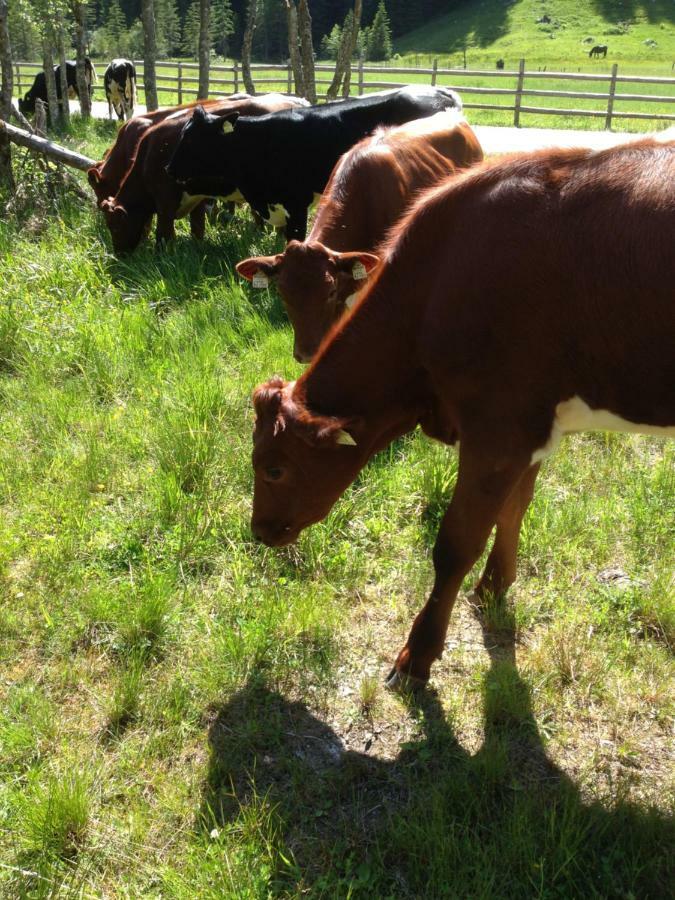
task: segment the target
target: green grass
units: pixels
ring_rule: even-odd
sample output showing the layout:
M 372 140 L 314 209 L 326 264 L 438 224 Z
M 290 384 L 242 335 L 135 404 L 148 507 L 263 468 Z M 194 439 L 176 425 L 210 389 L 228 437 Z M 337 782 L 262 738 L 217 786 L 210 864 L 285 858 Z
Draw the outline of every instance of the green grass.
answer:
M 0 894 L 10 897 L 475 897 L 667 896 L 672 884 L 672 783 L 675 456 L 671 444 L 637 436 L 589 435 L 571 438 L 545 467 L 522 531 L 519 578 L 507 604 L 457 602 L 444 661 L 434 668 L 433 689 L 418 701 L 389 695 L 381 683 L 430 585 L 432 539 L 456 478 L 456 453 L 415 434 L 397 442 L 371 463 L 325 522 L 308 530 L 293 549 L 274 551 L 255 544 L 250 535 L 252 387 L 276 371 L 295 378 L 290 329 L 273 292 L 252 291 L 232 274 L 237 259 L 277 248 L 277 237 L 256 232 L 243 216 L 195 244 L 181 222 L 177 242 L 160 256 L 148 244 L 123 261 L 113 258 L 105 228 L 95 211 L 48 190 L 38 173 L 23 167 L 24 197 L 0 223 L 0 829 Z M 76 123 L 72 143 L 96 157 L 114 130 L 114 125 Z

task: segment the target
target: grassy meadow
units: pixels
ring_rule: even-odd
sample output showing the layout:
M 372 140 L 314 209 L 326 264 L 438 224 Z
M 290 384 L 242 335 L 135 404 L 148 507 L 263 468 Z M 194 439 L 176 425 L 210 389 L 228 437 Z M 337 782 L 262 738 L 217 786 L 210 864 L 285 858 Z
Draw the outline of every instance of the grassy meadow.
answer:
M 15 166 L 22 185 L 0 222 L 0 893 L 8 898 L 381 897 L 664 897 L 672 893 L 675 594 L 675 450 L 671 441 L 594 433 L 569 439 L 545 466 L 522 531 L 518 582 L 505 603 L 477 610 L 468 578 L 429 689 L 417 699 L 387 693 L 382 681 L 432 583 L 431 546 L 457 474 L 456 453 L 415 433 L 397 442 L 370 464 L 323 524 L 310 528 L 293 548 L 272 551 L 253 542 L 250 532 L 252 387 L 275 372 L 295 377 L 291 332 L 274 291 L 253 291 L 232 273 L 237 259 L 281 246 L 279 236 L 257 232 L 244 215 L 210 228 L 203 243 L 192 242 L 183 222 L 176 243 L 160 255 L 150 244 L 118 261 L 98 212 L 23 159 Z M 115 125 L 74 121 L 71 144 L 98 158 L 114 137 Z
M 497 58 L 504 59 L 505 70 L 516 74 L 520 58 L 526 59 L 526 89 L 607 94 L 612 65 L 617 62 L 619 76 L 671 78 L 675 77 L 675 6 L 671 0 L 586 0 L 577 4 L 566 0 L 468 0 L 462 6 L 395 41 L 396 56 L 388 62 L 369 66 L 430 68 L 436 58 L 440 69 L 456 69 L 452 74 L 439 73 L 437 83 L 455 88 L 461 93 L 472 123 L 505 126 L 514 124 L 513 96 L 472 94 L 470 88 L 516 89 L 517 74 L 507 77 L 470 74 L 470 70 L 494 70 Z M 666 121 L 627 119 L 620 113 L 653 112 L 675 115 L 675 105 L 661 101 L 615 100 L 613 128 L 617 131 L 642 132 L 670 124 Z M 521 126 L 603 130 L 604 116 L 559 116 L 530 111 L 521 113 Z M 524 107 L 606 111 L 607 99 L 523 95 Z M 430 83 L 430 74 L 381 72 L 377 70 L 364 73 L 365 92 L 401 83 Z M 159 100 L 163 106 L 180 102 L 176 83 L 179 61 L 157 67 Z M 616 94 L 675 98 L 675 85 L 619 81 Z M 288 90 L 287 72 L 261 68 L 253 71 L 257 92 Z M 538 71 L 606 75 L 606 81 L 576 81 L 536 77 Z M 196 97 L 197 72 L 194 61 L 183 60 L 183 78 L 192 79 L 181 96 L 184 103 Z M 233 73 L 212 72 L 212 94 L 234 91 Z M 317 90 L 321 96 L 332 79 L 332 71 L 317 71 Z M 608 46 L 607 58 L 589 59 L 589 50 L 596 44 Z M 486 110 L 471 108 L 471 104 L 491 104 L 502 108 Z M 101 79 L 94 99 L 105 100 Z M 94 60 L 101 76 L 107 60 Z M 351 82 L 354 94 L 359 89 L 356 71 Z M 145 102 L 143 89 L 139 90 L 139 101 Z M 239 72 L 238 89 L 244 89 Z M 137 67 L 141 81 L 143 66 Z M 21 80 L 29 80 L 26 69 Z M 469 75 L 462 72 L 465 61 Z M 539 21 L 547 15 L 551 22 Z

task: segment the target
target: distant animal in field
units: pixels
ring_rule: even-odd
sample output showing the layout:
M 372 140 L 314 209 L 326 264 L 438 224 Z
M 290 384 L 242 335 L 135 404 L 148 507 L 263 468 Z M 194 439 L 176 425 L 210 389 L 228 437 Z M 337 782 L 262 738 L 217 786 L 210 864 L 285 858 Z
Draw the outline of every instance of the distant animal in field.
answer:
M 589 52 L 589 57 L 594 57 L 598 58 L 601 57 L 606 58 L 608 47 L 607 45 L 595 45 Z
M 496 69 L 501 70 L 503 70 L 505 65 L 503 58 L 501 58 L 496 61 Z
M 253 118 L 233 114 L 220 119 L 196 111 L 186 126 L 168 168 L 169 173 L 190 192 L 213 192 L 226 196 L 238 189 L 251 207 L 270 225 L 284 227 L 287 239 L 305 240 L 308 208 L 325 188 L 333 168 L 340 156 L 379 125 L 396 125 L 450 108 L 462 109 L 459 96 L 449 88 L 411 85 L 404 88 Z
M 189 215 L 192 235 L 197 238 L 204 237 L 206 201 L 210 194 L 192 195 L 167 174 L 166 168 L 185 124 L 200 106 L 192 105 L 171 110 L 168 116 L 144 130 L 115 196 L 104 199 L 100 205 L 110 232 L 115 252 L 119 253 L 134 250 L 151 226 L 153 214 L 157 215 L 156 238 L 158 245 L 175 238 L 174 220 Z M 271 94 L 236 100 L 229 98 L 204 102 L 217 118 L 235 110 L 251 117 L 307 104 L 305 100 L 278 94 Z M 234 194 L 229 200 L 243 200 L 239 195 Z M 133 125 L 134 118 L 126 126 Z
M 253 437 L 254 492 L 251 526 L 254 537 L 271 547 L 292 544 L 304 528 L 323 519 L 373 455 L 419 425 L 432 438 L 459 446 L 458 474 L 452 500 L 441 522 L 433 553 L 435 579 L 429 600 L 417 616 L 387 682 L 391 687 L 427 682 L 433 662 L 442 656 L 452 606 L 465 578 L 481 556 L 494 528 L 497 533 L 476 592 L 483 602 L 502 595 L 515 580 L 519 534 L 541 464 L 568 433 L 606 430 L 675 438 L 675 143 L 644 139 L 599 152 L 583 149 L 552 149 L 516 155 L 476 167 L 425 192 L 389 234 L 381 267 L 350 313 L 329 334 L 309 368 L 294 382 L 276 377 L 261 385 L 252 396 L 256 415 Z
M 483 154 L 477 138 L 461 113 L 451 109 L 397 127 L 379 128 L 344 154 L 336 164 L 318 207 L 311 232 L 305 242 L 291 241 L 283 253 L 247 259 L 237 264 L 237 273 L 250 280 L 261 277 L 275 282 L 294 329 L 294 355 L 298 361 L 309 362 L 326 333 L 351 307 L 379 261 L 375 252 L 386 233 L 420 192 L 454 173 L 482 160 Z
M 48 100 L 45 73 L 41 71 L 36 74 L 33 84 L 23 97 L 19 99 L 19 111 L 25 115 L 34 114 L 36 102 L 39 98 L 47 104 Z M 72 61 L 66 61 L 66 75 L 69 99 L 79 99 L 79 91 L 77 83 L 76 62 Z M 85 77 L 90 96 L 93 89 L 93 85 L 97 79 L 95 70 L 90 59 L 85 57 Z M 57 97 L 61 101 L 61 80 L 60 75 L 61 69 L 60 65 L 55 65 L 54 69 Z
M 129 120 L 133 115 L 136 101 L 137 83 L 135 66 L 131 60 L 119 58 L 111 61 L 105 71 L 104 76 L 104 87 L 106 99 L 108 103 L 109 118 L 112 119 L 114 110 L 119 120 Z

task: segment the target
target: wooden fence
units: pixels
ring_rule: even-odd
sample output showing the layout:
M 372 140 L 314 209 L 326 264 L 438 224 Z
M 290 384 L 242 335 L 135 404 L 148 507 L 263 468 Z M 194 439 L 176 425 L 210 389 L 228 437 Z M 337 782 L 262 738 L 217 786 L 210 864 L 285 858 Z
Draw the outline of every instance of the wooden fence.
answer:
M 615 118 L 675 121 L 675 112 L 670 112 L 675 101 L 675 78 L 618 74 L 618 64 L 613 64 L 610 74 L 575 73 L 526 70 L 525 61 L 521 59 L 517 70 L 476 70 L 439 68 L 435 59 L 430 68 L 409 68 L 366 65 L 360 60 L 353 73 L 352 89 L 358 96 L 371 89 L 393 88 L 409 84 L 404 76 L 414 76 L 417 84 L 423 79 L 432 85 L 447 86 L 461 93 L 465 108 L 513 113 L 513 125 L 520 126 L 522 117 L 531 114 L 569 117 L 576 116 L 603 118 L 605 129 L 610 129 Z M 196 98 L 198 79 L 198 64 L 190 62 L 163 62 L 156 62 L 158 96 L 170 94 L 172 99 L 164 101 L 182 103 Z M 254 64 L 251 68 L 256 87 L 262 91 L 276 90 L 293 94 L 293 79 L 290 65 Z M 225 96 L 244 89 L 240 65 L 236 62 L 231 65 L 211 65 L 209 97 Z M 600 91 L 582 91 L 551 89 L 527 86 L 542 80 L 578 82 L 603 83 L 607 87 Z M 594 108 L 562 108 L 527 105 L 527 98 L 550 98 L 553 103 L 559 98 L 598 101 Z M 42 68 L 38 63 L 16 62 L 15 67 L 15 87 L 21 94 L 31 86 L 35 73 Z M 325 91 L 320 89 L 331 83 L 334 66 L 319 63 L 316 67 L 318 92 L 321 99 L 325 99 Z M 660 86 L 660 94 L 623 93 L 620 87 L 628 83 Z M 654 111 L 642 112 L 615 109 L 616 103 L 627 102 L 654 105 Z M 472 85 L 471 78 L 494 78 L 504 83 L 505 87 Z M 139 81 L 139 91 L 143 89 L 143 60 L 135 60 Z M 513 98 L 511 103 L 487 103 L 490 97 Z M 381 80 L 383 75 L 392 76 L 397 80 Z M 163 74 L 168 68 L 173 74 Z

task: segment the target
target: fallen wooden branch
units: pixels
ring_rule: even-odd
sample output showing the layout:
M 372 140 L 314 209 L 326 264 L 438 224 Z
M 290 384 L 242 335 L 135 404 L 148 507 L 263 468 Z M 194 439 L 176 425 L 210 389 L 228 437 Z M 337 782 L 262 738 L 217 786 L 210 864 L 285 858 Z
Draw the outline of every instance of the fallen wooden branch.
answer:
M 89 158 L 54 143 L 48 140 L 15 127 L 0 119 L 0 131 L 6 133 L 10 141 L 52 159 L 83 171 L 87 170 L 95 164 L 95 160 Z
M 21 128 L 22 128 L 30 134 L 34 134 L 35 130 L 27 118 L 20 112 L 15 103 L 12 103 L 11 109 L 11 113 L 18 123 Z

